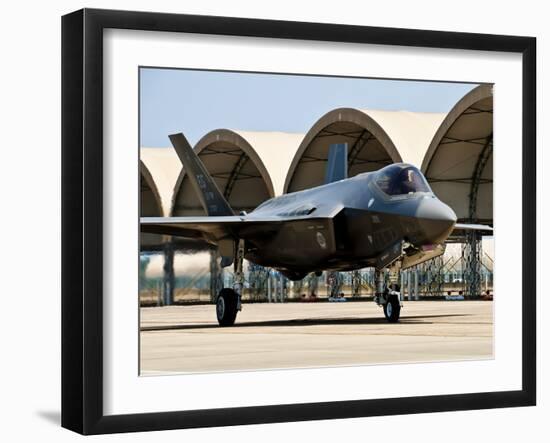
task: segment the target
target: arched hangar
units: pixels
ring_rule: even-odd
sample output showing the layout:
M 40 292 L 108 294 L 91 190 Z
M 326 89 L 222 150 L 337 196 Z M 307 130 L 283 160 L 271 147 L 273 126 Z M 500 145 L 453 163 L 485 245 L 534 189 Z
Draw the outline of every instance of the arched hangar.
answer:
M 181 163 L 173 149 L 149 148 L 141 148 L 140 153 L 139 167 L 140 175 L 140 217 L 155 217 L 168 216 L 169 213 L 172 191 L 176 177 L 181 169 Z M 140 246 L 142 250 L 155 250 L 162 249 L 164 241 L 163 236 L 156 234 L 150 234 L 140 233 Z
M 493 224 L 493 102 L 492 85 L 485 84 L 477 87 L 464 96 L 447 115 L 434 136 L 426 152 L 422 165 L 422 170 L 436 195 L 454 209 L 460 222 L 469 222 Z
M 221 191 L 235 212 L 250 211 L 264 201 L 275 195 L 272 180 L 264 163 L 249 141 L 236 131 L 224 129 L 218 129 L 207 134 L 198 141 L 194 149 Z M 192 216 L 205 215 L 205 212 L 186 174 L 185 169 L 182 169 L 179 175 L 174 188 L 170 216 Z
M 323 183 L 330 144 L 348 143 L 348 173 L 350 177 L 360 173 L 374 171 L 392 163 L 407 161 L 419 166 L 424 152 L 437 128 L 444 118 L 444 114 L 428 113 L 417 113 L 402 111 L 388 111 L 362 110 L 351 108 L 340 108 L 331 111 L 322 116 L 305 135 L 294 156 L 285 180 L 284 193 L 293 192 L 320 185 Z

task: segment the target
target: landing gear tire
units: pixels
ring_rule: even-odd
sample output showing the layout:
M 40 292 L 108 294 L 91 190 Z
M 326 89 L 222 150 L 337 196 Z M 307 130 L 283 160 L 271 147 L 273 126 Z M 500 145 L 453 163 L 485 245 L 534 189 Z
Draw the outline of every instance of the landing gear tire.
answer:
M 219 293 L 216 302 L 216 313 L 218 322 L 220 326 L 232 326 L 235 321 L 238 309 L 238 296 L 237 292 L 232 289 L 228 288 L 223 288 Z
M 384 306 L 384 314 L 389 323 L 393 323 L 398 322 L 400 315 L 401 306 L 398 297 L 394 294 L 390 294 L 387 302 Z

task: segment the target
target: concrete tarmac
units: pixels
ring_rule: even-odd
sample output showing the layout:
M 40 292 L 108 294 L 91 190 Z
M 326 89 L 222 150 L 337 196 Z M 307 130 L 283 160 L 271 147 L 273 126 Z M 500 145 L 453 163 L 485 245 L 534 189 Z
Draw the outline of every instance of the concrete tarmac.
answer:
M 493 301 L 430 301 L 404 302 L 399 323 L 390 324 L 384 319 L 383 311 L 372 302 L 347 302 L 336 303 L 278 303 L 244 304 L 234 327 L 220 328 L 217 324 L 214 305 L 176 306 L 152 308 L 141 308 L 140 363 L 141 374 L 146 375 L 267 369 L 357 365 L 406 362 L 421 362 L 484 359 L 493 358 Z

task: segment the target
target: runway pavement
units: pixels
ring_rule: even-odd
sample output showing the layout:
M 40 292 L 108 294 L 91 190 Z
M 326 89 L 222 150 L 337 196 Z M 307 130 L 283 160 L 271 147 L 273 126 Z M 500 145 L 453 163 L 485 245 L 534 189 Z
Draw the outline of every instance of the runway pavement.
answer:
M 332 366 L 388 363 L 486 359 L 493 357 L 493 301 L 405 301 L 398 324 L 387 324 L 382 311 L 374 302 L 244 304 L 234 327 L 218 328 L 214 305 L 177 306 L 150 308 L 141 308 L 140 365 L 142 375 L 168 374 L 187 372 L 203 372 Z

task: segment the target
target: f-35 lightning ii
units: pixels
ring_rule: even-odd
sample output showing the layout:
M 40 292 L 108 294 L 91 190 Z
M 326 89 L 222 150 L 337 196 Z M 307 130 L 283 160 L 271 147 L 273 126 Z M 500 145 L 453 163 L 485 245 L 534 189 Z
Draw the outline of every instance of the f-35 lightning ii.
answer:
M 453 230 L 478 230 L 491 234 L 491 226 L 456 224 L 457 218 L 453 210 L 435 196 L 423 174 L 414 166 L 404 163 L 392 164 L 374 172 L 363 173 L 347 179 L 347 145 L 339 144 L 330 146 L 325 181 L 323 185 L 269 199 L 250 212 L 236 215 L 182 133 L 168 136 L 208 216 L 197 217 L 142 217 L 140 223 L 142 232 L 168 235 L 196 239 L 217 246 L 223 267 L 234 264 L 235 276 L 234 288 L 222 288 L 216 299 L 216 314 L 220 326 L 233 326 L 240 307 L 244 280 L 243 259 L 262 266 L 276 269 L 291 280 L 300 280 L 310 273 L 320 275 L 322 271 L 349 271 L 370 267 L 375 267 L 376 292 L 375 301 L 383 310 L 388 322 L 398 322 L 401 309 L 399 287 L 396 283 L 399 270 L 408 268 L 443 254 L 446 241 Z

